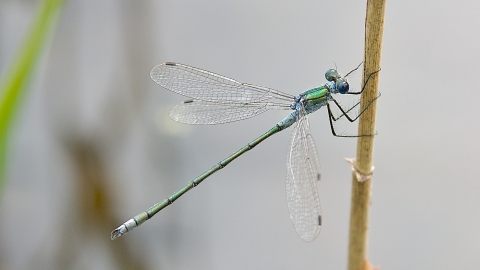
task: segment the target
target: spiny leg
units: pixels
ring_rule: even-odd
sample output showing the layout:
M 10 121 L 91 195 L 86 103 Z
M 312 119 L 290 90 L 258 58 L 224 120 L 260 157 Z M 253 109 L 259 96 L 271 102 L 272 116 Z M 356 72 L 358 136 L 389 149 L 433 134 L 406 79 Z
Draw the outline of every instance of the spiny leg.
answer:
M 367 136 L 373 136 L 377 134 L 370 134 L 352 135 L 340 135 L 336 133 L 332 120 L 334 117 L 332 112 L 328 103 L 327 104 L 328 113 L 329 117 L 329 121 L 331 129 L 332 134 L 336 137 L 342 137 L 351 138 Z
M 337 101 L 332 97 L 332 99 L 342 113 L 338 118 L 336 118 L 334 117 L 329 105 L 329 103 L 327 103 L 327 107 L 329 111 L 329 116 L 333 118 L 334 121 L 336 121 L 342 117 L 343 116 L 345 116 L 350 122 L 354 122 L 355 121 L 370 107 L 372 103 L 378 99 L 381 95 L 380 91 L 379 94 L 379 95 L 370 101 L 366 107 L 354 118 L 351 118 L 348 114 L 349 110 L 350 111 L 360 103 L 360 101 L 348 110 L 346 112 Z
M 373 136 L 377 134 L 370 134 L 350 135 L 338 135 L 335 130 L 332 120 L 335 121 L 344 116 L 351 122 L 353 122 L 357 120 L 369 107 L 375 100 L 379 98 L 381 94 L 379 92 L 379 96 L 372 100 L 370 102 L 356 117 L 352 119 L 347 113 L 349 111 L 354 107 L 358 105 L 358 103 L 347 111 L 344 111 L 342 107 L 338 104 L 338 103 L 334 98 L 333 100 L 338 107 L 342 112 L 342 115 L 337 118 L 334 116 L 329 103 L 327 103 L 327 108 L 331 130 L 332 134 L 337 137 L 348 137 L 352 138 L 354 137 Z
M 356 92 L 348 92 L 345 94 L 349 94 L 356 95 L 361 94 L 364 90 L 367 84 L 371 77 L 372 76 L 377 73 L 381 71 L 381 67 L 380 69 L 371 73 L 370 73 L 365 82 L 365 83 L 360 91 Z M 347 75 L 354 71 L 354 70 L 350 72 Z
M 359 137 L 359 135 L 338 135 L 335 130 L 332 120 L 333 118 L 334 120 L 333 112 L 332 114 L 330 106 L 327 102 L 327 108 L 329 120 L 331 130 L 332 134 L 336 137 Z
M 358 68 L 363 64 L 363 60 L 356 68 L 347 73 L 344 77 L 345 78 L 355 71 L 359 69 Z
M 345 113 L 349 113 L 351 111 L 361 103 L 359 102 L 356 103 L 356 104 L 351 107 L 347 110 L 346 109 Z M 338 120 L 344 116 L 343 112 L 342 114 L 341 114 L 337 117 L 333 117 L 332 119 L 333 121 L 337 121 Z

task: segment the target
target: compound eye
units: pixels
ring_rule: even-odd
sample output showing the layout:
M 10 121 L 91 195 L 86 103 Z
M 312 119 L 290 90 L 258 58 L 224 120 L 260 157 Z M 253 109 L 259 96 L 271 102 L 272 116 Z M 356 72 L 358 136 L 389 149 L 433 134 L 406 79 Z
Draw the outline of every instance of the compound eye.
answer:
M 338 76 L 338 74 L 336 70 L 334 69 L 330 69 L 328 70 L 327 70 L 325 74 L 325 78 L 329 81 L 336 81 L 336 80 Z
M 337 84 L 337 89 L 340 94 L 344 94 L 348 92 L 349 90 L 349 86 L 348 82 L 344 81 L 338 81 Z

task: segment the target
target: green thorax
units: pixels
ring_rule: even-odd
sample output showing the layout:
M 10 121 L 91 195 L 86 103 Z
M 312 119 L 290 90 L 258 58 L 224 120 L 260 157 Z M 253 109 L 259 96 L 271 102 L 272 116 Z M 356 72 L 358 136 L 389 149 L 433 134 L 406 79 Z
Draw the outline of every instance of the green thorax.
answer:
M 315 110 L 322 106 L 327 102 L 329 90 L 325 86 L 322 86 L 308 90 L 303 93 L 305 95 L 306 105 L 306 106 L 308 112 L 308 108 L 316 108 L 313 110 Z

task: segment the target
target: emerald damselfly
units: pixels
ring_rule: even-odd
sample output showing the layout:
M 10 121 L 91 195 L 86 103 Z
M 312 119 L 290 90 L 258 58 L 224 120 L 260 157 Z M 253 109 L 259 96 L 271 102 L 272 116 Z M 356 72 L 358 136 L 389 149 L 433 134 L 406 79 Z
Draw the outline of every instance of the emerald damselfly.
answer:
M 307 115 L 326 105 L 332 134 L 338 137 L 348 137 L 371 136 L 375 134 L 351 135 L 341 135 L 336 133 L 333 122 L 344 116 L 352 123 L 379 97 L 374 98 L 354 117 L 349 116 L 349 112 L 360 103 L 345 111 L 333 96 L 333 94 L 346 94 L 357 95 L 362 93 L 370 77 L 379 71 L 370 74 L 361 90 L 357 92 L 350 91 L 346 77 L 359 68 L 361 64 L 345 76 L 341 76 L 336 69 L 330 69 L 324 74 L 327 81 L 324 85 L 306 91 L 296 96 L 285 93 L 269 88 L 240 82 L 208 71 L 177 63 L 168 62 L 156 66 L 150 72 L 151 78 L 159 85 L 171 91 L 192 98 L 175 106 L 170 112 L 170 116 L 173 120 L 183 123 L 205 125 L 228 123 L 253 117 L 269 110 L 285 109 L 293 111 L 264 134 L 252 141 L 193 180 L 164 200 L 126 222 L 111 233 L 111 240 L 116 239 L 137 227 L 214 173 L 228 165 L 232 161 L 274 134 L 294 125 L 287 157 L 286 195 L 288 208 L 291 220 L 299 236 L 305 241 L 309 242 L 314 240 L 320 232 L 322 220 L 318 186 L 321 176 L 319 159 L 314 141 L 311 134 Z M 334 116 L 329 102 L 333 102 L 341 110 L 341 116 Z

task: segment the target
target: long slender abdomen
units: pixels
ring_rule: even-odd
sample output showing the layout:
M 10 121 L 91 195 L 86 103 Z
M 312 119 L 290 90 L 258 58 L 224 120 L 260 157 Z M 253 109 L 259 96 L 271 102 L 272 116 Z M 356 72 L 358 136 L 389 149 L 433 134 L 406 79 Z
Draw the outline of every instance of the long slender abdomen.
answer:
M 120 226 L 111 233 L 111 239 L 113 240 L 127 233 L 140 225 L 149 219 L 183 195 L 188 191 L 200 184 L 204 180 L 214 173 L 218 171 L 226 166 L 235 159 L 250 150 L 269 137 L 278 132 L 286 128 L 295 122 L 295 117 L 294 112 L 281 121 L 267 132 L 249 143 L 225 159 L 218 163 L 210 169 L 194 179 L 177 191 L 161 202 L 154 205 L 146 211 L 141 213 Z

